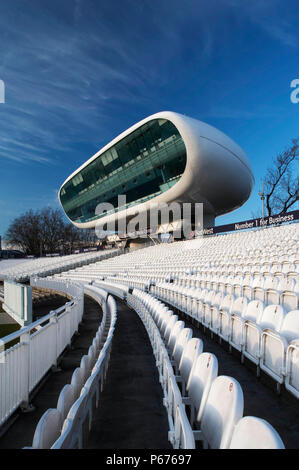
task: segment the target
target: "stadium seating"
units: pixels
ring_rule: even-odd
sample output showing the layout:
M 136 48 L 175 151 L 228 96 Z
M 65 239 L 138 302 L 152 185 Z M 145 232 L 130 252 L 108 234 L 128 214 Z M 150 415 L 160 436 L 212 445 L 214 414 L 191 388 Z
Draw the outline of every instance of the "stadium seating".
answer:
M 258 375 L 261 369 L 273 377 L 279 384 L 284 383 L 290 392 L 297 396 L 296 386 L 286 384 L 296 383 L 296 367 L 292 365 L 298 349 L 294 342 L 288 351 L 289 368 L 273 375 L 262 356 L 266 328 L 279 333 L 285 316 L 290 312 L 299 310 L 299 283 L 298 224 L 287 225 L 210 237 L 206 237 L 188 241 L 157 245 L 136 251 L 110 259 L 56 274 L 55 278 L 78 281 L 85 284 L 90 282 L 108 289 L 122 290 L 136 288 L 150 292 L 170 306 L 188 315 L 192 321 L 196 321 L 220 341 L 226 341 L 231 349 L 236 349 L 245 357 L 256 365 Z M 299 338 L 299 331 L 297 326 L 292 341 Z M 269 323 L 271 314 L 273 322 Z
M 284 445 L 280 437 L 274 428 L 264 420 L 254 417 L 249 416 L 241 418 L 235 427 L 230 444 L 229 449 L 284 449 Z
M 88 265 L 95 262 L 119 255 L 123 251 L 118 249 L 109 249 L 111 250 L 89 252 L 85 253 L 62 256 L 44 257 L 35 259 L 31 259 L 20 263 L 11 262 L 5 267 L 1 268 L 0 264 L 0 279 L 2 280 L 9 279 L 21 282 L 25 282 L 34 276 L 44 277 L 59 273 L 68 269 L 73 269 L 79 266 Z
M 185 314 L 190 321 L 201 326 L 215 339 L 240 352 L 241 359 L 246 358 L 256 366 L 258 374 L 262 370 L 299 399 L 299 341 L 298 304 L 299 284 L 298 225 L 291 225 L 203 238 L 169 244 L 161 244 L 81 266 L 62 266 L 59 271 L 48 272 L 49 279 L 65 282 L 72 281 L 80 282 L 89 290 L 100 288 L 127 301 L 128 305 L 136 311 L 146 328 L 153 349 L 169 422 L 169 440 L 175 449 L 194 449 L 201 440 L 204 448 L 284 448 L 282 441 L 270 424 L 256 417 L 243 417 L 243 391 L 234 377 L 218 376 L 218 358 L 204 349 L 204 342 L 195 337 L 191 328 L 187 328 L 180 315 Z M 57 405 L 61 418 L 61 433 L 52 448 L 82 447 L 83 437 L 82 427 L 87 418 L 90 426 L 93 410 L 97 405 L 107 367 L 98 362 L 109 346 L 108 337 L 103 345 L 98 332 L 87 355 L 82 359 L 80 367 L 74 373 L 70 387 L 61 392 L 61 399 Z M 102 353 L 98 356 L 100 345 Z
M 228 449 L 232 441 L 234 431 L 237 424 L 243 418 L 243 393 L 240 385 L 234 378 L 225 376 L 218 376 L 218 362 L 216 356 L 210 353 L 202 353 L 202 346 L 199 341 L 195 341 L 192 330 L 184 327 L 184 323 L 167 310 L 166 306 L 151 295 L 135 288 L 127 297 L 128 305 L 136 311 L 146 327 L 153 349 L 164 396 L 163 402 L 167 411 L 169 423 L 169 440 L 175 449 L 185 449 L 196 448 L 196 441 L 203 441 L 203 448 Z M 167 330 L 162 323 L 171 324 L 171 332 L 166 336 Z M 189 420 L 186 409 L 190 405 L 190 416 Z M 187 383 L 186 387 L 179 387 L 183 382 Z M 176 358 L 175 351 L 181 351 Z M 186 358 L 188 358 L 186 370 L 185 368 Z M 235 443 L 239 438 L 235 436 Z M 255 445 L 249 441 L 249 445 Z

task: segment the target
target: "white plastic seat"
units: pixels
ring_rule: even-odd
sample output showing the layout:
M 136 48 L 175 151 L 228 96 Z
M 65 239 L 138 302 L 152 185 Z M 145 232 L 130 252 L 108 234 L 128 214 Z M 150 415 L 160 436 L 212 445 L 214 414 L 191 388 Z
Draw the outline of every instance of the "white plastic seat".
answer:
M 261 328 L 258 326 L 260 321 L 261 316 L 264 310 L 264 305 L 262 301 L 257 300 L 250 301 L 244 314 L 244 318 L 242 336 L 242 354 L 246 356 L 256 364 L 259 365 L 260 344 Z
M 206 289 L 202 289 L 199 295 L 197 302 L 197 308 L 196 317 L 199 322 L 201 322 L 202 321 L 204 305 L 204 300 L 207 296 L 209 291 Z
M 171 330 L 167 344 L 167 348 L 169 352 L 170 358 L 172 355 L 174 350 L 175 344 L 179 335 L 184 328 L 184 322 L 180 320 L 178 320 L 174 325 L 172 329 Z
M 278 332 L 280 328 L 285 315 L 284 309 L 279 305 L 268 305 L 264 310 L 262 314 L 256 323 L 246 321 L 244 325 L 244 343 L 243 354 L 259 366 L 260 359 L 261 355 L 261 341 L 262 333 L 264 329 L 271 329 Z M 259 374 L 259 368 L 258 371 Z
M 61 432 L 62 420 L 60 413 L 57 409 L 48 409 L 42 416 L 39 421 L 36 428 L 33 439 L 32 448 L 35 449 L 50 449 L 53 444 L 58 438 Z
M 57 409 L 59 412 L 63 423 L 69 411 L 75 400 L 75 394 L 74 387 L 70 384 L 66 384 L 62 389 L 59 396 L 57 404 Z
M 89 366 L 90 371 L 93 367 L 95 363 L 96 359 L 96 349 L 94 345 L 92 344 L 89 348 L 88 352 Z
M 201 322 L 204 326 L 205 327 L 209 327 L 210 323 L 210 309 L 213 304 L 215 299 L 218 294 L 222 297 L 224 293 L 217 293 L 214 291 L 210 290 L 204 300 L 202 313 Z
M 172 329 L 177 321 L 178 321 L 178 315 L 173 315 L 167 320 L 167 324 L 165 328 L 164 334 L 163 336 L 166 344 L 167 344 L 171 333 Z
M 298 295 L 296 292 L 290 291 L 282 291 L 281 293 L 280 300 L 280 304 L 282 305 L 286 312 L 287 312 L 298 309 L 299 307 L 299 302 Z
M 218 330 L 219 337 L 227 341 L 234 345 L 237 349 L 241 350 L 242 341 L 243 321 L 243 314 L 244 314 L 248 304 L 247 297 L 239 297 L 234 300 L 232 305 L 230 311 L 226 309 L 221 312 L 220 319 L 219 332 Z
M 206 324 L 210 329 L 211 331 L 216 333 L 218 331 L 219 323 L 219 309 L 222 304 L 225 297 L 224 294 L 224 289 L 223 291 L 217 292 L 213 300 L 212 304 L 208 307 L 207 306 L 206 317 Z
M 251 286 L 252 285 L 247 284 L 243 284 L 242 291 L 242 296 L 246 297 L 248 300 L 249 301 L 253 300 L 253 290 Z
M 60 437 L 53 443 L 51 449 L 76 449 L 74 448 L 82 449 L 83 445 L 83 440 L 82 429 L 84 417 L 84 413 L 87 397 L 87 393 L 82 393 L 72 406 L 63 425 Z
M 85 383 L 85 382 L 89 376 L 91 368 L 90 365 L 90 359 L 88 355 L 85 355 L 81 358 L 80 367 L 83 371 L 83 383 Z
M 185 328 L 183 329 L 182 329 L 178 337 L 174 347 L 173 354 L 173 358 L 176 363 L 178 369 L 183 352 L 184 348 L 192 337 L 193 331 L 189 328 Z
M 235 427 L 229 449 L 286 449 L 277 431 L 266 421 L 257 417 L 247 416 L 240 419 L 240 420 Z
M 286 355 L 288 346 L 291 342 L 299 337 L 299 310 L 295 310 L 285 315 L 281 327 L 278 331 L 268 328 L 263 330 L 261 340 L 261 355 L 260 368 L 271 376 L 280 384 L 282 384 L 287 373 L 286 362 Z
M 187 385 L 186 389 L 188 397 L 185 399 L 184 403 L 191 405 L 191 425 L 195 419 L 200 423 L 210 389 L 212 383 L 218 374 L 218 361 L 215 355 L 211 353 L 202 353 L 197 358 L 192 368 Z
M 73 420 L 69 419 L 65 419 L 64 423 L 63 424 L 60 436 L 56 440 L 51 447 L 51 449 L 71 449 L 72 447 L 72 443 L 73 439 L 72 436 L 73 424 Z
M 88 412 L 89 410 L 89 430 L 90 432 L 93 416 L 94 410 L 98 407 L 99 397 L 100 386 L 101 376 L 101 369 L 97 367 L 90 376 L 84 385 L 82 393 L 86 393 L 89 405 Z
M 160 328 L 160 332 L 162 337 L 164 336 L 165 332 L 168 322 L 173 315 L 173 313 L 172 311 L 168 311 L 165 315 L 162 322 L 161 323 Z
M 76 400 L 80 394 L 84 383 L 84 378 L 85 372 L 81 367 L 77 367 L 73 373 L 71 381 L 71 385 L 73 386 L 74 390 L 74 396 Z
M 279 304 L 280 302 L 280 291 L 275 289 L 267 289 L 265 292 L 265 305 Z
M 234 295 L 236 297 L 241 297 L 242 295 L 243 287 L 242 283 L 244 278 L 237 276 L 234 281 L 232 287 L 232 295 Z
M 285 387 L 299 400 L 299 339 L 294 339 L 289 345 L 287 350 L 286 361 L 286 370 Z
M 203 441 L 205 446 L 214 449 L 228 449 L 230 444 L 233 432 L 236 425 L 243 415 L 244 404 L 243 391 L 238 381 L 231 377 L 225 376 L 218 376 L 212 383 L 205 407 L 203 413 L 200 425 L 199 439 Z
M 226 324 L 224 324 L 224 329 L 225 333 L 224 339 L 228 338 L 230 346 L 242 352 L 244 340 L 244 326 L 246 321 L 251 321 L 255 324 L 259 319 L 259 318 L 262 313 L 264 308 L 264 304 L 260 301 L 255 300 L 248 303 L 248 299 L 245 297 L 240 297 L 237 305 L 233 307 L 230 322 L 228 317 Z M 222 328 L 219 334 L 220 335 L 222 334 Z
M 280 331 L 281 326 L 285 317 L 285 312 L 282 306 L 275 304 L 277 305 L 270 305 L 265 308 L 258 322 L 260 327 L 263 329 L 268 328 L 269 328 L 275 331 Z
M 228 294 L 223 298 L 219 308 L 214 306 L 211 310 L 211 328 L 210 326 L 211 331 L 217 333 L 215 334 L 219 334 L 221 329 L 222 338 L 224 338 L 224 334 L 223 334 L 225 330 L 224 326 L 225 322 L 222 317 L 226 317 L 229 318 L 230 316 L 230 312 L 234 301 L 234 297 L 232 294 Z
M 179 372 L 181 376 L 183 384 L 183 388 L 187 384 L 192 368 L 196 360 L 203 350 L 203 341 L 198 338 L 191 338 L 188 342 L 184 348 L 179 366 Z

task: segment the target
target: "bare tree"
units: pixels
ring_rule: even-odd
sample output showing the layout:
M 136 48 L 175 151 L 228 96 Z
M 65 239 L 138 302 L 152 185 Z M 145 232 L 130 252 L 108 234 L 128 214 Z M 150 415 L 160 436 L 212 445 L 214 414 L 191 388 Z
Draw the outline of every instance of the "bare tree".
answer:
M 48 207 L 35 212 L 31 210 L 16 218 L 9 227 L 6 234 L 6 238 L 10 244 L 14 244 L 20 246 L 25 253 L 36 256 L 43 254 L 61 252 L 70 253 L 73 242 L 80 239 L 80 231 L 71 224 L 65 222 L 61 211 Z
M 298 169 L 299 147 L 299 139 L 292 139 L 292 145 L 276 157 L 273 161 L 273 166 L 267 170 L 265 181 L 265 195 L 266 207 L 268 212 L 268 216 L 270 216 L 274 213 L 282 213 L 286 212 L 298 201 L 299 195 L 299 182 Z

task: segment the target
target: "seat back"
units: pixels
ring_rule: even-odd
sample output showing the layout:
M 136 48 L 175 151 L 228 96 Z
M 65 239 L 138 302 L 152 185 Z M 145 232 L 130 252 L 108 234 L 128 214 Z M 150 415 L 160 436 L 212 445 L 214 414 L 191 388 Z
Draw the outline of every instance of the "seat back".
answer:
M 243 392 L 241 386 L 234 378 L 226 376 L 219 376 L 214 381 L 211 386 L 210 392 L 204 409 L 201 424 L 201 429 L 205 440 L 211 449 L 227 449 L 230 444 L 233 431 L 236 424 L 243 415 L 244 403 Z
M 258 300 L 254 300 L 249 302 L 246 310 L 244 314 L 244 319 L 247 320 L 251 321 L 255 323 L 258 323 L 264 309 L 264 305 L 262 301 Z
M 80 367 L 83 371 L 83 382 L 85 382 L 89 375 L 90 369 L 90 359 L 88 355 L 85 355 L 81 358 Z
M 280 279 L 277 277 L 270 276 L 272 277 L 267 277 L 265 282 L 264 285 L 264 289 L 277 289 L 278 285 L 279 285 Z
M 290 278 L 282 278 L 284 279 L 280 279 L 280 281 L 278 285 L 277 290 L 282 291 L 294 291 L 295 283 L 294 279 Z
M 284 319 L 280 330 L 280 334 L 286 338 L 289 343 L 295 339 L 299 338 L 299 310 L 294 310 L 288 313 L 287 313 Z
M 71 385 L 73 386 L 74 390 L 74 398 L 77 399 L 80 394 L 82 388 L 84 383 L 84 371 L 81 367 L 77 367 L 73 373 L 71 381 Z
M 213 301 L 216 295 L 216 292 L 212 290 L 209 290 L 207 295 L 204 300 L 205 303 L 208 304 L 213 303 Z
M 216 292 L 218 293 L 214 296 L 213 301 L 213 306 L 218 307 L 220 306 L 223 301 L 224 296 L 223 292 Z
M 257 417 L 247 416 L 240 419 L 235 428 L 229 448 L 232 449 L 285 449 L 284 445 L 277 431 L 266 421 Z
M 283 291 L 281 294 L 281 299 L 280 303 L 284 308 L 287 312 L 298 309 L 299 305 L 299 301 L 298 296 L 295 292 L 287 291 Z
M 212 383 L 217 376 L 218 372 L 218 361 L 215 355 L 211 353 L 201 353 L 198 357 L 191 371 L 187 385 L 187 391 L 193 405 L 196 411 L 196 418 L 200 423 L 203 413 L 207 399 Z
M 66 384 L 62 389 L 59 396 L 57 404 L 57 409 L 59 412 L 61 416 L 62 420 L 62 423 L 64 421 L 75 399 L 75 391 L 73 385 L 69 384 Z
M 231 309 L 231 313 L 239 316 L 242 317 L 247 308 L 248 304 L 247 298 L 245 297 L 238 297 L 234 302 Z
M 180 320 L 176 322 L 172 329 L 170 333 L 169 338 L 167 345 L 169 349 L 170 355 L 172 355 L 174 348 L 176 342 L 179 335 L 181 331 L 184 327 L 184 322 Z
M 178 321 L 178 315 L 172 315 L 167 322 L 167 326 L 165 327 L 164 338 L 166 344 L 167 344 L 171 333 L 172 329 L 177 321 Z
M 280 331 L 280 328 L 282 324 L 285 314 L 283 307 L 279 305 L 268 305 L 264 310 L 260 318 L 260 322 L 259 323 L 261 328 L 265 329 L 267 328 L 271 329 L 275 331 Z
M 57 409 L 48 409 L 42 416 L 39 421 L 36 428 L 33 439 L 32 448 L 37 449 L 50 449 L 53 443 L 57 440 L 59 436 L 61 431 L 62 421 L 60 413 Z
M 191 338 L 188 342 L 184 348 L 179 366 L 179 371 L 185 383 L 187 383 L 192 368 L 198 356 L 202 353 L 203 349 L 203 341 L 198 338 Z
M 71 437 L 70 448 L 82 448 L 82 427 L 84 414 L 87 398 L 87 393 L 83 389 L 79 397 L 73 404 L 71 408 L 68 413 L 66 421 L 70 420 L 72 428 L 70 439 Z
M 169 319 L 173 316 L 173 312 L 172 311 L 168 311 L 165 315 L 162 321 L 160 326 L 160 330 L 161 336 L 165 336 L 164 335 Z
M 175 344 L 173 352 L 173 357 L 177 364 L 178 366 L 180 363 L 181 357 L 185 346 L 186 346 L 188 342 L 192 337 L 192 330 L 189 328 L 184 328 L 180 333 Z
M 73 425 L 73 421 L 70 419 L 65 419 L 60 436 L 58 438 L 53 444 L 50 449 L 71 449 L 72 447 L 72 439 Z
M 95 363 L 96 359 L 96 349 L 93 343 L 89 348 L 88 352 L 89 366 L 90 370 L 92 369 Z
M 229 294 L 225 296 L 222 301 L 220 307 L 221 310 L 224 311 L 230 312 L 234 301 L 234 296 L 231 294 Z

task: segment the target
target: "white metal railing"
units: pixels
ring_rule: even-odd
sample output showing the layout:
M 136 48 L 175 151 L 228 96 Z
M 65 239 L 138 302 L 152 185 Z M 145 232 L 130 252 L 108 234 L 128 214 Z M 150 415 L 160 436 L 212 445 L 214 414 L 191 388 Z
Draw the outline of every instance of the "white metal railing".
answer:
M 80 367 L 75 370 L 73 376 L 81 369 L 84 378 L 83 382 L 73 386 L 73 399 L 69 401 L 63 415 L 61 407 L 57 406 L 57 409 L 50 408 L 44 413 L 36 427 L 31 448 L 38 449 L 63 449 L 82 448 L 88 432 L 90 431 L 96 409 L 100 403 L 100 395 L 103 389 L 109 363 L 113 337 L 117 316 L 117 306 L 114 298 L 102 289 L 96 286 L 86 285 L 84 288 L 85 293 L 90 296 L 98 303 L 102 306 L 103 312 L 102 321 L 90 347 L 87 354 L 82 357 Z M 58 402 L 63 395 L 66 387 L 72 387 L 73 378 L 71 384 L 66 385 L 61 391 Z M 54 420 L 56 419 L 58 414 L 59 420 Z
M 73 297 L 69 302 L 33 323 L 1 339 L 0 344 L 0 427 L 19 406 L 27 406 L 29 402 L 29 396 L 32 390 L 52 366 L 56 365 L 58 357 L 70 342 L 72 337 L 77 330 L 83 316 L 84 296 L 83 286 L 79 284 L 61 282 L 56 280 L 31 278 L 31 285 L 61 291 Z M 17 343 L 5 350 L 12 341 Z
M 79 397 L 72 406 L 63 424 L 61 433 L 57 440 L 51 445 L 51 449 L 64 449 L 83 448 L 84 432 L 84 423 L 88 422 L 88 429 L 90 431 L 96 409 L 99 405 L 100 397 L 100 393 L 103 389 L 109 364 L 114 330 L 117 318 L 117 308 L 115 300 L 112 296 L 106 294 L 104 303 L 109 320 L 107 327 L 108 331 L 106 332 L 104 341 L 95 363 L 85 383 L 84 383 Z M 97 287 L 90 287 L 87 295 L 91 295 L 93 290 L 93 298 L 96 300 L 97 295 L 99 294 L 97 301 L 101 303 L 103 299 L 101 299 L 103 291 Z

